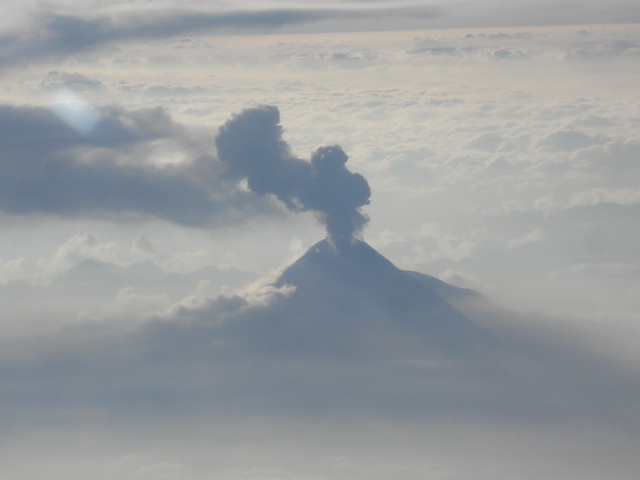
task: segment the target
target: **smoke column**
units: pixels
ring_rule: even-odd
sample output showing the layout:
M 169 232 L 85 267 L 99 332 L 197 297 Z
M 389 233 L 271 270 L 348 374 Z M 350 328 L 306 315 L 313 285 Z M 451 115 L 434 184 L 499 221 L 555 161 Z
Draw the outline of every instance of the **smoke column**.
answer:
M 220 128 L 216 141 L 216 146 L 220 160 L 226 165 L 228 176 L 238 179 L 247 179 L 248 187 L 259 195 L 273 194 L 293 212 L 313 211 L 325 225 L 330 240 L 338 247 L 352 242 L 369 220 L 361 211 L 361 207 L 369 203 L 370 187 L 362 175 L 350 172 L 346 166 L 348 157 L 340 146 L 327 146 L 318 148 L 312 155 L 310 161 L 299 159 L 292 154 L 290 147 L 283 139 L 279 110 L 273 106 L 262 106 L 245 110 L 233 116 Z

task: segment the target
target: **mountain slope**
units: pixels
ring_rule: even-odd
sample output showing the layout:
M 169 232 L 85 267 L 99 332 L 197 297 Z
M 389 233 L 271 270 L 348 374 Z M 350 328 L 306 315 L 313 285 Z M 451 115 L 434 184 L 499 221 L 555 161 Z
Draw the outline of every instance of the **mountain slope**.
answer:
M 277 287 L 292 286 L 296 289 L 290 296 L 270 306 L 274 318 L 278 319 L 272 327 L 285 336 L 296 330 L 300 335 L 299 341 L 306 343 L 305 335 L 333 336 L 339 342 L 346 338 L 359 339 L 377 335 L 381 337 L 418 336 L 432 346 L 458 350 L 489 342 L 488 335 L 470 319 L 453 306 L 455 300 L 469 297 L 482 298 L 478 293 L 447 284 L 429 276 L 401 270 L 367 244 L 361 241 L 335 248 L 329 241 L 324 240 L 314 245 L 299 259 L 283 272 L 275 283 Z

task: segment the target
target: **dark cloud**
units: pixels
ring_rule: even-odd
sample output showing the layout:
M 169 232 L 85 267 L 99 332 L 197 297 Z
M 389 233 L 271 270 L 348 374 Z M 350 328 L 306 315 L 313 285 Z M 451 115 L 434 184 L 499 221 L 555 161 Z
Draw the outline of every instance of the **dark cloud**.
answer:
M 322 22 L 342 22 L 348 19 L 362 20 L 400 18 L 427 18 L 435 15 L 431 9 L 321 9 L 304 8 L 298 9 L 246 10 L 219 12 L 188 9 L 173 9 L 130 11 L 125 14 L 97 15 L 89 16 L 61 14 L 49 11 L 34 16 L 31 23 L 18 31 L 4 34 L 0 39 L 0 68 L 46 59 L 58 59 L 114 42 L 168 38 L 183 35 L 248 32 L 253 33 L 271 32 L 284 27 L 293 27 Z
M 12 214 L 46 213 L 67 216 L 87 215 L 111 218 L 151 215 L 181 224 L 196 225 L 240 221 L 250 215 L 277 211 L 263 200 L 259 201 L 252 194 L 238 190 L 231 183 L 219 180 L 219 164 L 216 160 L 211 137 L 194 135 L 178 124 L 161 108 L 128 111 L 117 107 L 106 107 L 96 112 L 95 126 L 86 135 L 74 129 L 50 110 L 38 107 L 0 106 L 0 210 Z M 166 150 L 175 150 L 190 160 L 184 162 L 159 165 L 158 159 Z
M 247 179 L 249 188 L 260 195 L 273 194 L 292 211 L 314 211 L 326 226 L 329 237 L 337 244 L 351 241 L 367 223 L 367 218 L 359 209 L 369 203 L 370 189 L 363 176 L 351 172 L 346 168 L 347 156 L 339 146 L 320 147 L 312 154 L 310 162 L 299 159 L 293 155 L 288 144 L 283 140 L 279 112 L 276 107 L 265 106 L 246 110 L 234 116 L 221 128 L 216 140 L 217 151 L 221 161 L 227 165 L 229 175 L 239 179 Z
M 234 116 L 221 128 L 215 140 L 216 154 L 213 136 L 189 130 L 173 121 L 163 108 L 127 111 L 113 106 L 90 112 L 82 105 L 63 105 L 55 108 L 0 106 L 0 210 L 10 214 L 46 213 L 67 216 L 99 216 L 116 219 L 137 216 L 153 216 L 184 225 L 208 225 L 239 222 L 256 215 L 279 212 L 276 204 L 267 194 L 273 194 L 292 211 L 314 211 L 325 226 L 334 243 L 349 242 L 369 220 L 359 209 L 369 202 L 370 190 L 365 178 L 346 169 L 347 155 L 338 146 L 320 147 L 313 153 L 310 162 L 296 158 L 282 137 L 278 108 L 265 106 L 246 110 Z M 166 153 L 177 153 L 187 160 L 161 162 Z M 237 182 L 245 177 L 252 192 L 247 191 Z
M 63 57 L 116 41 L 168 38 L 178 35 L 219 32 L 225 30 L 260 28 L 272 29 L 293 23 L 307 23 L 335 15 L 333 11 L 301 10 L 289 10 L 217 13 L 182 10 L 163 10 L 161 14 L 157 11 L 130 13 L 126 15 L 77 16 L 60 14 L 51 12 L 41 14 L 33 19 L 33 25 L 19 33 L 5 35 L 3 53 L 0 57 L 0 65 L 27 62 L 48 56 Z

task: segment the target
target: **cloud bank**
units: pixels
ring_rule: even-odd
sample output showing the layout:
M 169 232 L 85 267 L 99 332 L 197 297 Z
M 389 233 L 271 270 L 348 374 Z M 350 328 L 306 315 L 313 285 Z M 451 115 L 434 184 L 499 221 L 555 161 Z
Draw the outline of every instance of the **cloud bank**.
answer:
M 222 478 L 351 478 L 356 474 L 369 479 L 442 479 L 438 469 L 421 461 L 442 462 L 459 478 L 536 479 L 541 471 L 568 477 L 584 469 L 583 479 L 596 479 L 613 469 L 619 478 L 630 479 L 638 461 L 625 445 L 636 444 L 640 426 L 636 407 L 640 389 L 637 371 L 591 352 L 565 331 L 511 324 L 515 317 L 487 305 L 472 292 L 447 285 L 429 276 L 401 271 L 363 245 L 339 252 L 323 241 L 281 276 L 296 288 L 286 290 L 272 283 L 237 295 L 186 301 L 133 326 L 126 321 L 89 322 L 51 334 L 3 342 L 0 357 L 0 411 L 5 419 L 3 437 L 10 446 L 33 447 L 33 465 L 16 466 L 14 459 L 0 466 L 0 472 L 17 472 L 11 477 L 22 479 L 45 465 L 52 478 L 63 478 L 70 471 L 83 473 L 83 465 L 99 466 L 104 479 L 122 478 L 123 468 L 115 468 L 114 459 L 142 451 L 160 455 L 166 464 L 149 465 L 148 477 L 140 469 L 123 478 L 151 478 L 159 473 L 200 480 L 217 473 Z M 471 296 L 464 315 L 448 306 Z M 460 326 L 471 320 L 476 327 L 460 336 Z M 273 444 L 286 445 L 287 456 L 270 450 Z M 620 458 L 614 466 L 598 461 L 603 458 Z M 365 462 L 361 452 L 378 452 Z M 358 458 L 358 467 L 343 468 Z M 105 445 L 94 435 L 97 427 Z M 439 336 L 452 327 L 452 336 Z M 41 432 L 53 432 L 54 441 Z
M 183 130 L 161 109 L 144 110 L 131 112 L 115 107 L 103 109 L 92 133 L 85 135 L 75 130 L 50 110 L 39 107 L 22 107 L 2 106 L 0 110 L 0 124 L 2 128 L 2 148 L 0 163 L 2 190 L 0 194 L 0 209 L 11 214 L 45 213 L 63 215 L 100 215 L 109 216 L 147 214 L 186 224 L 200 223 L 204 218 L 219 209 L 210 185 L 198 178 L 212 178 L 211 174 L 197 175 L 205 167 L 203 158 L 186 166 L 158 166 L 148 163 L 154 152 L 148 150 L 155 142 L 182 143 L 185 139 Z

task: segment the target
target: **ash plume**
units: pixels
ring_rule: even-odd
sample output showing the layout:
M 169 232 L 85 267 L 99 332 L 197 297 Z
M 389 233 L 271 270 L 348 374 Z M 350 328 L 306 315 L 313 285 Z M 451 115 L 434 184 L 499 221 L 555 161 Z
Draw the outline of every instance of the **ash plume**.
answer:
M 361 212 L 361 207 L 369 203 L 370 188 L 364 176 L 349 171 L 346 166 L 348 157 L 340 146 L 322 146 L 313 152 L 309 161 L 296 157 L 287 142 L 282 139 L 279 110 L 273 106 L 261 106 L 245 110 L 233 116 L 220 128 L 216 141 L 218 156 L 225 165 L 229 176 L 238 179 L 246 179 L 249 189 L 260 195 L 273 194 L 293 212 L 313 211 L 326 228 L 329 239 L 337 246 L 351 243 L 367 223 L 369 218 Z

